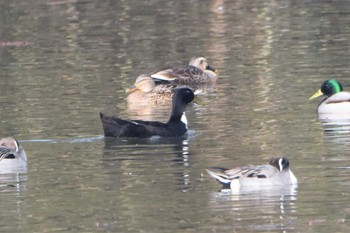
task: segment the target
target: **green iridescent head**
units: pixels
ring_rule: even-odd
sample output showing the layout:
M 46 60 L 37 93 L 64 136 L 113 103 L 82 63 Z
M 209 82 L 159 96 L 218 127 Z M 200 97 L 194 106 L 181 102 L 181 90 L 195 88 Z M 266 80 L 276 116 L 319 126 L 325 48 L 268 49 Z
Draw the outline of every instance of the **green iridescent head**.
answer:
M 321 87 L 314 95 L 310 97 L 310 100 L 320 96 L 323 95 L 325 95 L 329 97 L 339 92 L 343 91 L 343 87 L 342 86 L 337 80 L 333 79 L 332 80 L 328 80 L 322 83 Z

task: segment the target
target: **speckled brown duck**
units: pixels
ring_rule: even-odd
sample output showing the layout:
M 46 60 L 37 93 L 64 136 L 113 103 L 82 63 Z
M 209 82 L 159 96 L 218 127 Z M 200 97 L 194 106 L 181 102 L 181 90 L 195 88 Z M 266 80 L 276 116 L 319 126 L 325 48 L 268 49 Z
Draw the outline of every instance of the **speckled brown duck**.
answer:
M 216 75 L 217 70 L 210 66 L 209 65 L 206 58 L 202 57 L 194 57 L 190 60 L 189 65 L 169 68 L 163 69 L 153 73 L 149 76 L 157 80 L 166 81 L 172 82 L 178 84 L 192 85 L 199 84 L 206 84 L 215 83 L 217 77 L 217 73 Z
M 156 85 L 154 80 L 150 77 L 145 75 L 140 75 L 136 80 L 133 87 L 126 90 L 128 94 L 127 98 L 126 98 L 128 105 L 135 106 L 141 106 L 139 107 L 146 106 L 171 106 L 173 94 L 174 94 L 173 89 L 176 87 L 173 85 Z

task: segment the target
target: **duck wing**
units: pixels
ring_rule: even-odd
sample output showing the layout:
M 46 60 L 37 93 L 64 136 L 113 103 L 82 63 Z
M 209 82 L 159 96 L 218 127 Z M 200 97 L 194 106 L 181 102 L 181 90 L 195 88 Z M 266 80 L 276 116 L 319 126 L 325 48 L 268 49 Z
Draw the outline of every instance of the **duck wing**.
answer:
M 158 135 L 159 136 L 181 136 L 183 133 L 180 135 L 176 127 L 165 123 L 154 121 L 129 120 L 120 119 L 116 116 L 108 116 L 100 112 L 100 117 L 103 125 L 104 135 L 112 137 L 149 137 Z
M 153 135 L 142 125 L 134 121 L 126 120 L 121 119 L 115 116 L 108 116 L 102 113 L 100 113 L 100 118 L 102 122 L 104 133 L 105 136 L 114 137 L 148 137 Z
M 262 165 L 258 166 L 248 166 L 235 168 L 223 171 L 231 180 L 233 179 L 246 178 L 267 178 L 271 176 L 271 171 L 273 171 L 274 170 L 272 166 L 268 165 Z
M 4 158 L 8 157 L 8 154 L 9 156 L 12 150 L 8 148 L 4 147 L 0 147 L 0 160 L 4 159 Z
M 339 103 L 346 102 L 350 102 L 350 93 L 348 92 L 341 92 L 337 93 L 331 96 L 330 97 L 325 99 L 324 103 L 327 104 Z
M 232 180 L 245 178 L 243 179 L 264 179 L 269 178 L 275 175 L 278 170 L 272 166 L 270 165 L 261 165 L 259 166 L 251 166 L 239 167 L 231 169 L 219 168 L 215 168 L 214 167 L 215 171 L 211 170 L 207 170 L 207 172 L 221 183 L 225 184 L 229 184 Z
M 176 83 L 183 84 L 188 84 L 196 82 L 200 82 L 203 72 L 202 70 L 194 66 L 178 66 L 180 67 L 175 67 L 161 70 L 153 73 L 152 75 L 151 73 L 151 77 L 155 79 L 169 81 L 175 81 Z

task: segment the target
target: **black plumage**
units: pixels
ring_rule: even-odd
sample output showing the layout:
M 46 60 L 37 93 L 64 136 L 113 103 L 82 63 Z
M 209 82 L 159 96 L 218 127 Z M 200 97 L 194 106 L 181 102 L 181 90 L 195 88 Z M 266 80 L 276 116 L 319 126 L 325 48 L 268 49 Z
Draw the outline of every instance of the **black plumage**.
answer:
M 125 120 L 120 118 L 116 116 L 108 116 L 100 112 L 100 117 L 103 125 L 104 135 L 107 137 L 140 137 L 163 136 L 167 137 L 176 136 L 180 136 L 184 135 L 187 131 L 187 123 L 181 120 L 184 115 L 185 110 L 188 103 L 192 102 L 195 97 L 192 89 L 185 87 L 175 89 L 172 101 L 172 109 L 170 117 L 167 123 L 165 123 L 154 121 L 130 120 Z

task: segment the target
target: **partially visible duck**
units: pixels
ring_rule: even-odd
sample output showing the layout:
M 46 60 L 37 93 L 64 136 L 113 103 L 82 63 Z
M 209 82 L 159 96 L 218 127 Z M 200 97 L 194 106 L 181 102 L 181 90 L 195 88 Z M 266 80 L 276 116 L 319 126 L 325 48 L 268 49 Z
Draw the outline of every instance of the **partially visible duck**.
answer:
M 19 172 L 21 172 L 26 171 L 27 163 L 27 158 L 26 154 L 24 150 L 17 140 L 12 137 L 7 137 L 0 139 L 0 173 Z
M 170 117 L 167 123 L 164 123 L 156 121 L 127 120 L 123 120 L 116 116 L 108 116 L 100 112 L 100 117 L 102 122 L 104 131 L 104 135 L 108 137 L 140 137 L 163 136 L 180 136 L 184 135 L 187 131 L 187 120 L 185 115 L 185 111 L 187 104 L 193 101 L 195 96 L 192 89 L 185 87 L 175 89 L 172 101 L 172 109 Z
M 323 95 L 327 96 L 320 103 L 317 110 L 319 115 L 320 114 L 350 114 L 350 93 L 348 92 L 344 92 L 342 86 L 337 80 L 333 79 L 332 80 L 328 80 L 322 83 L 321 87 L 314 95 L 310 97 L 310 100 L 318 97 Z
M 148 105 L 154 106 L 161 105 L 171 105 L 173 93 L 174 86 L 168 85 L 156 85 L 154 80 L 150 77 L 145 75 L 140 75 L 136 80 L 133 87 L 126 90 L 127 93 L 129 93 L 126 99 L 129 105 L 134 105 L 141 106 Z
M 236 191 L 241 188 L 248 187 L 264 188 L 270 186 L 295 185 L 298 183 L 296 178 L 290 169 L 289 164 L 289 160 L 285 157 L 275 157 L 270 160 L 269 164 L 254 166 L 237 167 L 232 169 L 216 168 L 216 171 L 208 170 L 207 171 L 210 175 L 222 184 L 224 189 L 231 189 Z
M 214 83 L 217 78 L 216 69 L 215 69 L 208 65 L 207 59 L 203 57 L 195 57 L 190 60 L 189 65 L 163 69 L 159 71 L 152 73 L 150 76 L 155 79 L 169 81 L 178 84 L 188 84 L 186 85 L 195 84 Z

